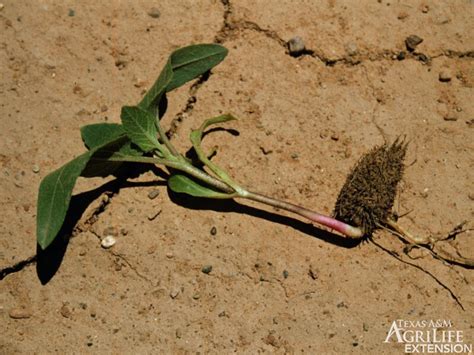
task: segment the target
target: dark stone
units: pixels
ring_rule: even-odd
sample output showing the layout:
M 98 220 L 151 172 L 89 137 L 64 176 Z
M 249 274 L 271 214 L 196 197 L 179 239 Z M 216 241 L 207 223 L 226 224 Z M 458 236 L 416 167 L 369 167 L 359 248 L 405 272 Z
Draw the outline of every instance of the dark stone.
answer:
M 415 50 L 417 46 L 423 42 L 423 39 L 416 35 L 409 35 L 405 40 L 405 44 L 407 49 L 411 52 Z

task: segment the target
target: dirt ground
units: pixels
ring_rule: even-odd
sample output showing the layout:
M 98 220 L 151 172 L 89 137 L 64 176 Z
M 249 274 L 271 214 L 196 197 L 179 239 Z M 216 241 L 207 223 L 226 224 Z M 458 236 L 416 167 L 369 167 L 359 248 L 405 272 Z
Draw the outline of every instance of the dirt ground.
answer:
M 406 172 L 394 207 L 402 225 L 417 235 L 445 236 L 457 225 L 466 220 L 465 229 L 474 228 L 473 142 L 474 108 L 474 3 L 467 1 L 264 1 L 208 0 L 190 1 L 26 1 L 4 0 L 0 6 L 0 192 L 2 208 L 0 219 L 0 353 L 246 353 L 403 354 L 406 348 L 394 339 L 384 342 L 394 321 L 448 320 L 452 330 L 462 331 L 464 344 L 474 344 L 474 274 L 472 269 L 447 264 L 418 249 L 406 254 L 401 240 L 386 231 L 378 231 L 369 242 L 351 243 L 289 214 L 244 201 L 220 202 L 169 196 L 163 179 L 149 172 L 119 187 L 112 179 L 80 179 L 71 206 L 80 217 L 68 242 L 65 238 L 53 253 L 36 255 L 35 227 L 37 189 L 42 178 L 83 151 L 79 127 L 93 122 L 118 122 L 121 106 L 135 104 L 152 84 L 172 50 L 189 44 L 219 42 L 229 49 L 229 56 L 204 80 L 197 80 L 171 93 L 164 125 L 172 130 L 172 141 L 183 153 L 190 148 L 188 133 L 205 119 L 229 111 L 240 119 L 224 126 L 236 132 L 218 131 L 206 137 L 205 147 L 219 146 L 215 159 L 246 187 L 329 214 L 352 166 L 373 146 L 405 136 L 409 142 Z M 473 232 L 468 230 L 442 246 L 452 254 L 474 258 Z M 297 35 L 303 39 L 307 48 L 300 57 L 289 56 L 287 41 Z M 112 232 L 118 240 L 112 249 L 101 249 L 100 238 Z M 424 40 L 411 52 L 407 51 L 405 39 L 414 34 Z M 212 271 L 207 274 L 201 270 L 210 264 Z M 148 197 L 158 189 L 157 198 Z

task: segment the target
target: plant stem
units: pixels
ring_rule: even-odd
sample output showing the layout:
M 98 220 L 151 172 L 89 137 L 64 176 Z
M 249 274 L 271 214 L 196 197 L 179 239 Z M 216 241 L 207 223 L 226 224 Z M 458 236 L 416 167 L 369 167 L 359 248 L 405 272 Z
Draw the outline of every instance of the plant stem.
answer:
M 129 156 L 117 158 L 109 158 L 109 160 L 123 161 L 145 163 L 161 164 L 174 169 L 182 171 L 220 190 L 230 194 L 236 193 L 236 197 L 248 199 L 291 212 L 295 213 L 312 221 L 332 229 L 351 238 L 361 238 L 363 234 L 362 230 L 356 227 L 352 226 L 328 216 L 323 215 L 300 206 L 287 202 L 279 200 L 257 193 L 248 191 L 240 187 L 236 189 L 190 164 L 184 161 L 180 160 L 176 157 L 172 159 L 166 159 L 150 157 L 138 157 Z
M 127 156 L 123 157 L 110 157 L 105 160 L 110 161 L 133 162 L 137 163 L 158 164 L 162 165 L 178 170 L 185 172 L 190 175 L 224 192 L 229 193 L 234 193 L 235 190 L 223 182 L 210 175 L 205 172 L 182 160 L 178 160 L 180 157 L 173 157 L 171 161 L 171 159 L 167 159 L 155 157 L 131 156 Z
M 347 224 L 328 216 L 323 215 L 300 206 L 290 203 L 272 198 L 258 193 L 248 191 L 246 196 L 244 198 L 259 202 L 278 208 L 292 212 L 304 217 L 312 221 L 337 231 L 351 238 L 360 238 L 364 235 L 360 229 Z
M 177 157 L 181 155 L 179 153 L 176 149 L 171 143 L 168 138 L 166 134 L 163 130 L 161 126 L 159 117 L 157 115 L 156 122 L 157 128 L 160 138 L 164 144 L 168 149 L 172 155 Z

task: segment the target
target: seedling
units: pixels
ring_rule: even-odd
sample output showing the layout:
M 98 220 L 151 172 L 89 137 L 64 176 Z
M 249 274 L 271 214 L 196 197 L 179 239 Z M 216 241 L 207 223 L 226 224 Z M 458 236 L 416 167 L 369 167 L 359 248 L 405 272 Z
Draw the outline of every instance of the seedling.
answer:
M 403 141 L 398 140 L 390 146 L 386 145 L 375 148 L 360 160 L 349 176 L 339 196 L 333 218 L 323 215 L 298 205 L 283 201 L 254 192 L 240 185 L 225 171 L 210 160 L 209 155 L 201 146 L 202 135 L 209 126 L 235 120 L 229 113 L 205 120 L 201 126 L 190 133 L 190 141 L 201 164 L 195 164 L 177 151 L 168 138 L 160 122 L 166 111 L 168 92 L 205 73 L 223 60 L 228 53 L 224 47 L 214 44 L 202 44 L 181 48 L 171 54 L 156 82 L 136 106 L 123 106 L 121 112 L 121 124 L 103 123 L 88 125 L 81 128 L 81 135 L 87 151 L 45 177 L 40 184 L 37 208 L 37 240 L 40 247 L 45 250 L 56 238 L 64 222 L 77 177 L 104 177 L 110 175 L 120 176 L 130 163 L 150 164 L 163 166 L 169 169 L 168 187 L 173 191 L 201 198 L 224 199 L 248 199 L 294 213 L 349 237 L 358 239 L 371 235 L 377 228 L 387 228 L 408 241 L 412 245 L 432 246 L 434 242 L 430 239 L 414 237 L 399 226 L 393 217 L 392 208 L 397 186 L 403 175 L 403 163 L 407 146 Z M 472 261 L 446 258 L 444 260 L 472 266 Z
M 166 166 L 170 172 L 167 185 L 174 192 L 187 194 L 195 197 L 219 199 L 232 199 L 241 198 L 251 200 L 292 212 L 352 238 L 359 238 L 364 234 L 361 229 L 297 205 L 259 194 L 241 186 L 222 169 L 210 160 L 207 153 L 201 147 L 202 134 L 209 126 L 234 120 L 233 116 L 229 114 L 222 115 L 206 120 L 198 129 L 191 131 L 190 138 L 194 151 L 204 168 L 199 167 L 177 151 L 168 138 L 160 122 L 166 111 L 167 93 L 206 72 L 222 61 L 227 54 L 227 49 L 217 44 L 202 44 L 181 48 L 172 53 L 155 83 L 136 106 L 124 106 L 121 111 L 121 124 L 103 123 L 88 125 L 81 128 L 81 134 L 87 151 L 45 177 L 40 184 L 37 209 L 37 239 L 39 246 L 43 249 L 47 248 L 57 236 L 64 222 L 76 181 L 79 176 L 88 177 L 119 175 L 128 162 Z

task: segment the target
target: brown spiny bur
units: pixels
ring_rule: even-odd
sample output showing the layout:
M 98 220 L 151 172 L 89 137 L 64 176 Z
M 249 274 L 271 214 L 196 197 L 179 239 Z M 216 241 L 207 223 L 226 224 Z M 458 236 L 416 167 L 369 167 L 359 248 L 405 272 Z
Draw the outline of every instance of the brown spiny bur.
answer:
M 362 157 L 352 170 L 339 194 L 336 204 L 334 214 L 335 218 L 347 223 L 358 227 L 362 229 L 365 236 L 369 236 L 377 229 L 379 225 L 384 224 L 391 215 L 394 201 L 396 196 L 397 186 L 402 178 L 404 169 L 404 159 L 406 154 L 407 144 L 402 140 L 398 139 L 391 145 L 386 144 L 374 148 Z

